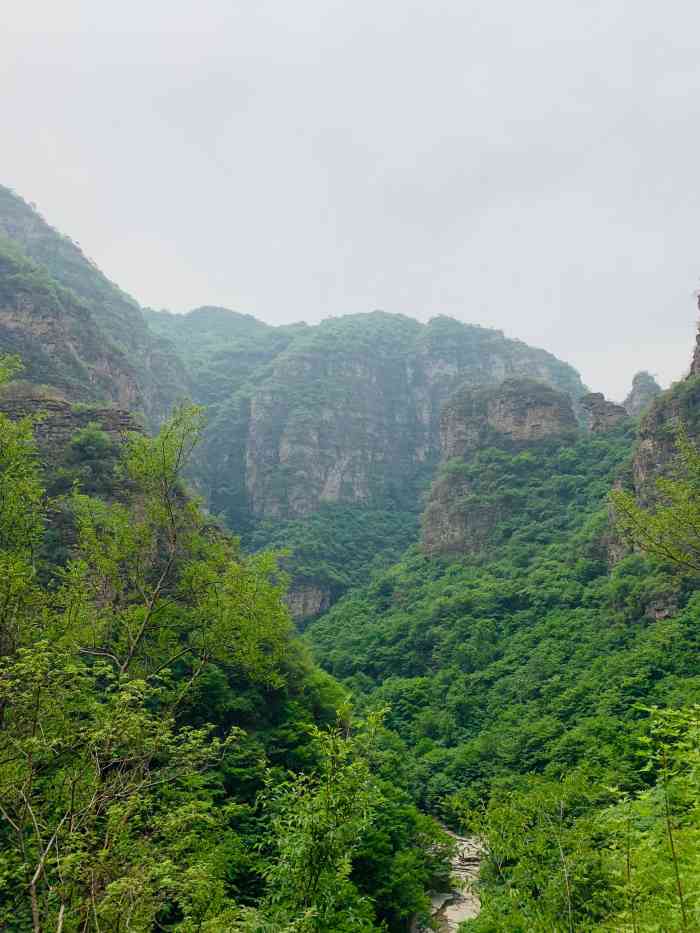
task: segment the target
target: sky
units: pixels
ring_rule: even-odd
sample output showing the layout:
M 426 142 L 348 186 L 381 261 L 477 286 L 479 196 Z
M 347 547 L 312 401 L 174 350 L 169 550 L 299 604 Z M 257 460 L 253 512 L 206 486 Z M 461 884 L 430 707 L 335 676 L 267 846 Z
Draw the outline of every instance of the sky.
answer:
M 223 305 L 276 324 L 381 309 L 426 320 L 440 313 L 493 328 L 549 350 L 578 368 L 589 387 L 621 400 L 637 370 L 649 369 L 664 386 L 685 374 L 692 350 L 700 269 L 697 228 L 700 215 L 700 6 L 688 0 L 420 0 L 23 0 L 0 23 L 0 98 L 3 116 L 0 181 L 37 205 L 48 221 L 73 237 L 110 277 L 145 305 L 181 312 L 205 304 Z

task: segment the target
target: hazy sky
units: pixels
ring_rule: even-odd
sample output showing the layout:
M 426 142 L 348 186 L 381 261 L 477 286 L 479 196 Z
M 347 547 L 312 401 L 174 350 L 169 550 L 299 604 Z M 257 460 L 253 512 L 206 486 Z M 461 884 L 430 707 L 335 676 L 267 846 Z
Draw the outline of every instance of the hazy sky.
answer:
M 689 362 L 696 316 L 694 293 L 700 282 L 700 7 L 692 0 L 378 0 L 23 0 L 0 23 L 1 181 L 36 203 L 48 220 L 75 238 L 108 275 L 143 303 L 179 311 L 203 304 L 221 304 L 275 323 L 383 308 L 425 319 L 439 313 L 501 329 L 574 363 L 590 386 L 621 398 L 637 368 L 650 368 L 664 384 L 682 375 Z

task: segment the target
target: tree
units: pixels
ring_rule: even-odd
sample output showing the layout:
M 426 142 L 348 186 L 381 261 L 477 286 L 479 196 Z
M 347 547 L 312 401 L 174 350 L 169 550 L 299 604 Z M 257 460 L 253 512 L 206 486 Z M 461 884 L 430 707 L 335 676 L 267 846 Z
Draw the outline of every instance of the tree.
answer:
M 32 605 L 37 612 L 40 598 L 36 585 L 36 561 L 44 529 L 43 489 L 40 479 L 36 448 L 30 417 L 15 421 L 0 412 L 0 657 L 12 655 L 27 634 L 23 629 L 23 620 Z M 22 369 L 15 357 L 0 357 L 0 386 Z
M 0 419 L 0 559 L 3 563 L 3 655 L 0 668 L 0 800 L 2 855 L 0 859 L 0 918 L 20 931 L 151 930 L 155 925 L 172 930 L 227 929 L 234 906 L 225 885 L 227 847 L 233 839 L 226 806 L 215 806 L 214 768 L 237 739 L 236 729 L 217 736 L 212 726 L 191 727 L 182 719 L 183 706 L 195 683 L 212 664 L 265 685 L 281 683 L 280 663 L 291 631 L 271 557 L 245 559 L 238 554 L 234 542 L 206 524 L 196 504 L 185 494 L 181 478 L 201 426 L 198 410 L 183 407 L 155 438 L 133 436 L 124 456 L 125 501 L 105 503 L 77 491 L 71 499 L 78 533 L 73 555 L 55 590 L 39 587 L 34 556 L 42 535 L 42 496 L 30 424 Z
M 351 879 L 352 859 L 372 822 L 381 797 L 371 772 L 368 757 L 380 716 L 372 715 L 363 729 L 352 733 L 342 713 L 337 725 L 326 730 L 313 729 L 313 737 L 318 746 L 319 766 L 315 773 L 297 775 L 282 784 L 269 783 L 265 804 L 270 816 L 272 853 L 266 874 L 269 893 L 259 913 L 249 919 L 249 930 L 297 933 L 371 933 L 376 930 L 371 902 L 359 894 Z

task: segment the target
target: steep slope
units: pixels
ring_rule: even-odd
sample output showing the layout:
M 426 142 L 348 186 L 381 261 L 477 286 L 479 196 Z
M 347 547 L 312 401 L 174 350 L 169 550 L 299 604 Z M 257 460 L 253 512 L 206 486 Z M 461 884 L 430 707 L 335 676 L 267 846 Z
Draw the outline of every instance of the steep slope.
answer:
M 422 545 L 426 552 L 433 554 L 480 552 L 493 537 L 496 526 L 505 519 L 512 522 L 519 503 L 495 487 L 486 491 L 480 454 L 491 449 L 513 454 L 523 453 L 525 461 L 544 456 L 575 439 L 578 427 L 569 397 L 533 380 L 511 378 L 496 388 L 460 390 L 444 405 L 441 422 L 442 466 L 431 487 L 422 521 Z M 472 462 L 476 456 L 478 465 Z
M 153 333 L 173 343 L 187 370 L 193 398 L 196 402 L 207 406 L 211 414 L 215 414 L 217 406 L 229 398 L 249 381 L 256 381 L 258 372 L 284 350 L 295 335 L 306 328 L 306 324 L 272 327 L 252 317 L 222 308 L 208 306 L 195 309 L 183 315 L 148 309 L 144 311 L 145 320 Z
M 294 579 L 291 602 L 300 618 L 323 610 L 373 566 L 387 565 L 416 537 L 422 496 L 439 460 L 440 407 L 459 386 L 495 386 L 512 377 L 532 378 L 578 399 L 585 391 L 575 370 L 546 352 L 506 338 L 502 333 L 438 316 L 425 325 L 406 317 L 377 312 L 327 320 L 316 326 L 297 324 L 274 328 L 246 315 L 206 306 L 183 315 L 143 310 L 85 258 L 79 246 L 48 225 L 34 208 L 8 189 L 0 187 L 0 234 L 11 241 L 3 251 L 0 349 L 16 352 L 24 359 L 28 381 L 49 386 L 69 400 L 114 403 L 144 413 L 147 426 L 154 429 L 178 399 L 187 394 L 206 407 L 209 426 L 191 475 L 208 508 L 219 516 L 253 548 L 294 542 L 296 552 L 285 561 Z
M 635 374 L 630 391 L 623 404 L 628 414 L 633 417 L 639 417 L 645 413 L 652 403 L 663 391 L 653 376 L 646 371 L 641 371 Z
M 496 385 L 512 375 L 535 378 L 577 398 L 585 392 L 576 371 L 549 354 L 504 337 L 502 333 L 437 317 L 425 326 L 412 319 L 380 312 L 329 319 L 312 328 L 303 324 L 272 328 L 248 316 L 216 308 L 200 308 L 184 316 L 148 311 L 147 320 L 154 332 L 172 339 L 185 359 L 197 400 L 209 406 L 216 419 L 206 457 L 208 474 L 201 478 L 212 508 L 227 515 L 233 527 L 245 526 L 249 517 L 293 519 L 310 515 L 324 503 L 383 504 L 415 499 L 415 481 L 429 474 L 439 455 L 439 409 L 457 385 Z M 244 474 L 244 485 L 231 494 L 231 474 Z
M 416 483 L 431 472 L 439 453 L 439 409 L 458 384 L 494 385 L 511 375 L 531 376 L 580 395 L 582 388 L 575 372 L 547 354 L 506 339 L 499 333 L 469 326 L 441 317 L 424 326 L 409 318 L 375 312 L 325 322 L 295 340 L 275 362 L 271 374 L 252 395 L 246 453 L 246 484 L 252 513 L 257 516 L 293 518 L 308 515 L 322 503 L 414 503 Z
M 700 414 L 696 375 L 659 398 L 643 421 L 637 442 L 634 420 L 606 407 L 592 431 L 574 430 L 567 408 L 514 389 L 510 398 L 522 401 L 517 420 L 505 417 L 497 429 L 492 413 L 502 413 L 505 389 L 459 391 L 443 413 L 444 462 L 434 481 L 423 518 L 423 548 L 409 548 L 400 562 L 349 593 L 306 631 L 322 664 L 363 696 L 370 707 L 390 705 L 389 721 L 413 751 L 419 797 L 425 805 L 451 813 L 451 794 L 474 803 L 501 783 L 532 772 L 556 776 L 573 767 L 589 767 L 596 780 L 635 784 L 634 743 L 647 717 L 640 705 L 688 702 L 700 697 L 699 604 L 692 581 L 678 579 L 669 567 L 631 553 L 611 568 L 608 561 L 609 490 L 633 462 L 640 491 L 672 459 L 674 421 L 681 416 L 695 437 Z
M 288 563 L 294 577 L 292 600 L 300 590 L 304 595 L 298 611 L 306 616 L 309 606 L 324 608 L 372 566 L 390 562 L 415 535 L 422 494 L 439 460 L 439 426 L 441 406 L 458 384 L 497 384 L 507 375 L 536 376 L 577 396 L 584 390 L 575 371 L 545 353 L 505 339 L 500 333 L 437 317 L 426 326 L 404 317 L 377 312 L 326 321 L 297 335 L 270 366 L 270 372 L 250 391 L 242 390 L 222 409 L 210 432 L 206 452 L 209 469 L 215 470 L 210 482 L 213 507 L 226 515 L 232 527 L 254 526 L 257 545 L 297 539 L 294 528 L 302 523 L 315 529 L 310 542 L 317 555 L 310 557 L 308 545 Z M 372 545 L 355 557 L 357 542 L 363 540 Z M 233 496 L 229 493 L 232 473 L 240 483 Z
M 136 372 L 125 351 L 105 339 L 88 306 L 73 292 L 57 283 L 45 270 L 26 258 L 15 245 L 0 237 L 0 351 L 20 355 L 25 369 L 25 378 L 33 382 L 53 386 L 61 394 L 78 401 L 109 399 L 126 407 L 138 408 L 141 400 Z
M 47 224 L 35 209 L 9 189 L 0 185 L 0 236 L 5 244 L 2 251 L 8 254 L 7 239 L 17 248 L 11 252 L 16 264 L 24 256 L 23 283 L 17 281 L 18 272 L 7 268 L 8 259 L 1 273 L 4 285 L 3 304 L 0 313 L 6 339 L 9 329 L 13 331 L 15 345 L 33 360 L 31 377 L 52 385 L 76 399 L 108 400 L 143 410 L 150 424 L 155 425 L 165 418 L 175 402 L 187 392 L 187 383 L 182 365 L 171 343 L 150 333 L 138 304 L 104 276 L 74 242 Z M 60 290 L 62 304 L 68 308 L 49 307 L 45 299 L 46 289 Z M 31 270 L 41 285 L 35 297 L 31 295 Z M 67 318 L 76 316 L 78 307 L 82 320 L 81 326 L 67 324 Z M 59 347 L 59 358 L 50 360 L 52 346 Z M 68 345 L 72 362 L 69 366 L 64 350 Z M 47 333 L 49 337 L 48 349 L 41 347 Z M 76 378 L 76 369 L 82 369 L 82 375 Z M 42 358 L 41 349 L 47 349 L 46 357 Z
M 630 470 L 625 478 L 626 485 L 631 488 L 639 502 L 644 504 L 652 501 L 655 495 L 655 480 L 671 468 L 677 449 L 676 441 L 678 430 L 682 427 L 693 442 L 700 443 L 700 331 L 696 338 L 696 346 L 688 375 L 663 393 L 657 394 L 642 416 L 639 427 L 639 436 Z
M 222 516 L 250 547 L 291 545 L 294 553 L 286 562 L 294 580 L 290 601 L 299 619 L 321 612 L 372 566 L 387 565 L 416 537 L 422 495 L 439 459 L 439 427 L 441 406 L 459 385 L 497 385 L 508 377 L 527 377 L 555 387 L 575 400 L 586 391 L 574 369 L 545 352 L 506 338 L 501 333 L 439 316 L 426 325 L 408 317 L 377 312 L 326 320 L 319 324 L 270 327 L 246 315 L 206 306 L 183 316 L 147 311 L 147 322 L 154 332 L 173 341 L 184 359 L 196 400 L 206 405 L 210 422 L 194 475 L 209 508 Z

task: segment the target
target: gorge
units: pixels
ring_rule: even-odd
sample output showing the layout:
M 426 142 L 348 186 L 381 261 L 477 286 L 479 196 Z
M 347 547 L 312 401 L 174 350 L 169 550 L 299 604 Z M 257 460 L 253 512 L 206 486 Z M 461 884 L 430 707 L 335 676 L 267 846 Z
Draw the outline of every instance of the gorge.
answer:
M 438 315 L 427 323 L 380 311 L 275 327 L 225 308 L 202 307 L 182 315 L 142 308 L 12 190 L 0 187 L 0 556 L 3 606 L 0 681 L 1 814 L 0 923 L 11 929 L 118 930 L 127 910 L 132 930 L 399 933 L 430 922 L 430 892 L 450 890 L 451 864 L 475 859 L 472 840 L 483 839 L 477 914 L 471 901 L 459 918 L 465 932 L 694 930 L 700 922 L 697 705 L 700 699 L 700 598 L 694 566 L 700 466 L 700 366 L 697 349 L 687 375 L 665 391 L 644 371 L 620 405 L 587 388 L 571 365 L 499 332 Z

